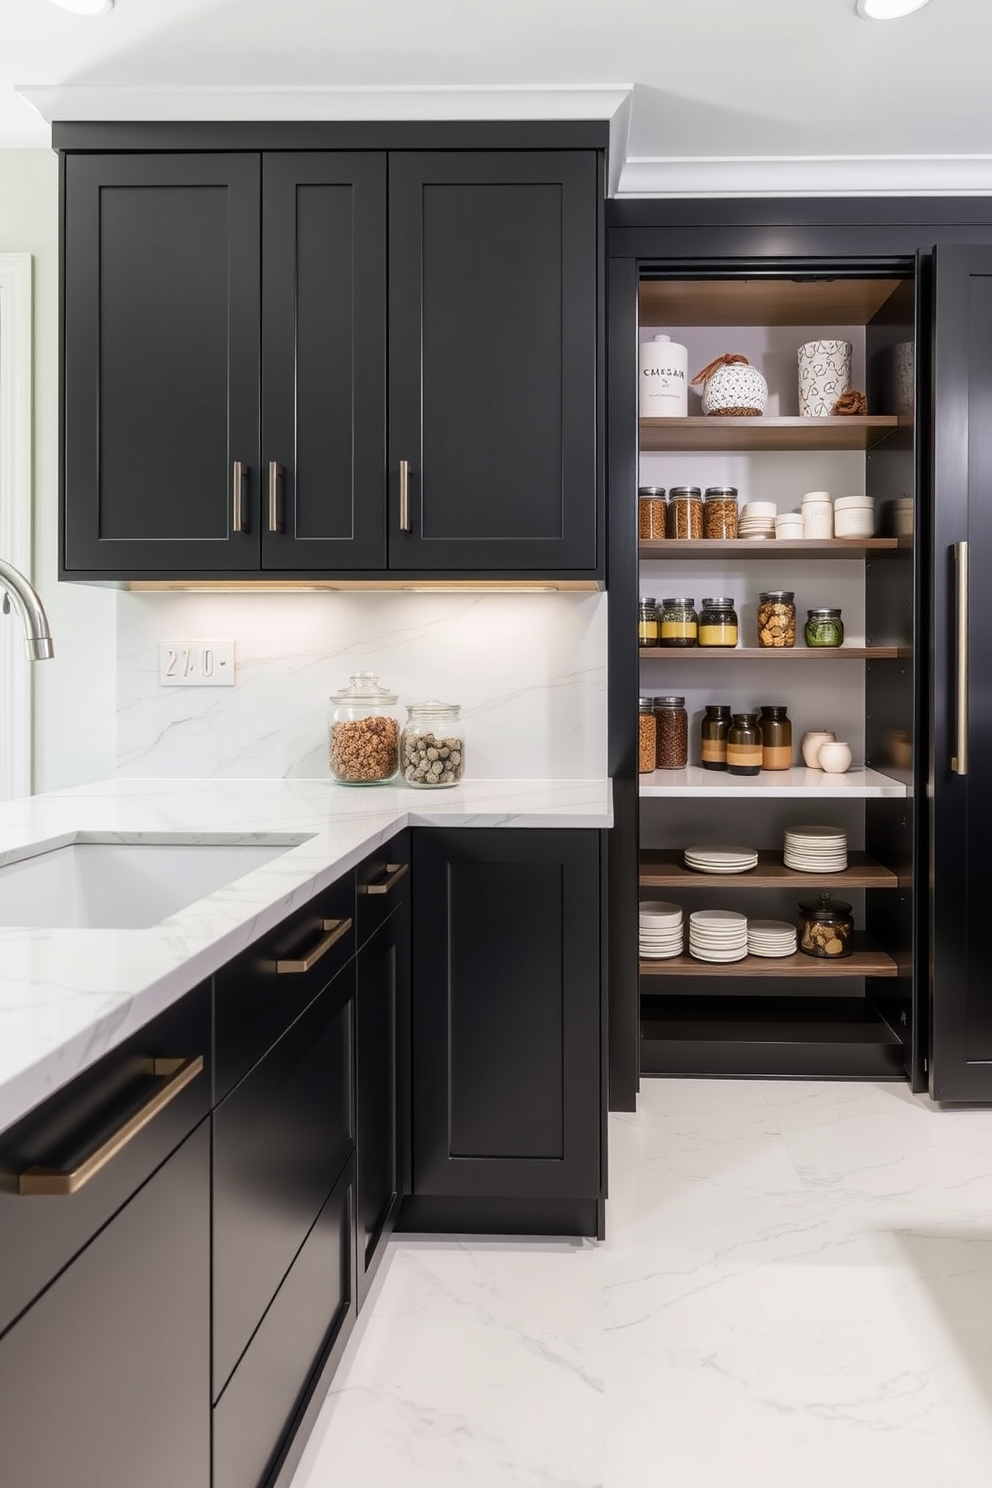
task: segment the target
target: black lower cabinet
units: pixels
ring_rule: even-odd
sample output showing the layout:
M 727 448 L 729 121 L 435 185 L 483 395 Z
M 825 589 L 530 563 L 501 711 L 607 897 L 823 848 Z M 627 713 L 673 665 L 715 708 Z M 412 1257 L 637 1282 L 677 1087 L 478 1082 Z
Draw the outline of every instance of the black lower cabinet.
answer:
M 210 1124 L 203 1121 L 56 1279 L 0 1341 L 0 1482 L 15 1488 L 210 1488 L 209 1335 L 210 1274 L 209 1198 Z M 75 1195 L 48 1198 L 54 1226 L 61 1206 L 71 1207 Z
M 432 829 L 415 832 L 413 876 L 413 1195 L 403 1214 L 404 1228 L 599 1233 L 604 1185 L 600 883 L 601 835 L 591 830 Z

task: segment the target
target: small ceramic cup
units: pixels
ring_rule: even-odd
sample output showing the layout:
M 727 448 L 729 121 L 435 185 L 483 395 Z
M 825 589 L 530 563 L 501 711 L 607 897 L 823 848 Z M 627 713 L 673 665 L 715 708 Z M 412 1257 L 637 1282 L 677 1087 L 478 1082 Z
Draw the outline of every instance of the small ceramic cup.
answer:
M 849 745 L 845 742 L 835 741 L 828 741 L 821 744 L 818 756 L 819 767 L 828 773 L 844 773 L 849 769 L 852 763 L 852 752 Z
M 801 746 L 804 763 L 809 768 L 820 768 L 819 759 L 819 754 L 821 746 L 835 741 L 837 735 L 832 731 L 806 731 L 803 736 Z

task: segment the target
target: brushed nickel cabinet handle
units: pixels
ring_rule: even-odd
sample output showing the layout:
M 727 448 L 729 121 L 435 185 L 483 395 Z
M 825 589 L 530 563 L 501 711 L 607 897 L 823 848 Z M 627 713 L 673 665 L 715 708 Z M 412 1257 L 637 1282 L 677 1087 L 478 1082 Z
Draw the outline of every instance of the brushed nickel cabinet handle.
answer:
M 154 1058 L 141 1061 L 141 1071 L 159 1078 L 161 1083 L 148 1100 L 81 1162 L 73 1169 L 56 1169 L 33 1165 L 18 1176 L 18 1193 L 23 1196 L 67 1196 L 79 1191 L 103 1167 L 115 1157 L 203 1070 L 204 1062 L 203 1055 L 190 1058 Z
M 399 525 L 401 532 L 412 532 L 410 517 L 409 490 L 410 463 L 407 459 L 399 460 Z
M 380 883 L 368 884 L 359 886 L 359 893 L 370 895 L 384 895 L 389 893 L 396 884 L 408 871 L 409 863 L 396 864 L 388 863 L 384 866 L 384 870 L 388 876 L 385 880 Z
M 282 532 L 284 528 L 279 505 L 279 484 L 285 475 L 285 467 L 277 462 L 270 460 L 268 471 L 268 529 L 270 533 Z
M 244 462 L 237 460 L 233 462 L 233 499 L 232 528 L 235 533 L 243 533 L 247 532 L 244 497 L 244 487 L 250 472 L 250 467 Z
M 300 974 L 308 972 L 350 929 L 353 922 L 351 917 L 339 920 L 322 920 L 320 927 L 324 933 L 322 937 L 303 958 L 278 959 L 274 962 L 276 974 Z
M 951 760 L 951 771 L 960 776 L 966 776 L 968 772 L 969 701 L 968 696 L 969 674 L 969 566 L 968 541 L 962 541 L 954 545 L 957 580 L 957 653 L 955 709 L 956 729 L 956 753 Z

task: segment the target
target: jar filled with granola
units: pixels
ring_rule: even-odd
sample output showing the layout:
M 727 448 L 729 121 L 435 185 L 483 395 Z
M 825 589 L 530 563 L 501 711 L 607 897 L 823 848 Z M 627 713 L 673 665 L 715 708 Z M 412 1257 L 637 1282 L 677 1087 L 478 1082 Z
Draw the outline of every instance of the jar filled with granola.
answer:
M 767 591 L 759 594 L 757 617 L 758 645 L 763 648 L 791 648 L 795 646 L 796 630 L 796 611 L 794 591 Z
M 352 784 L 375 784 L 392 780 L 397 774 L 399 762 L 399 725 L 397 709 L 398 696 L 379 686 L 377 674 L 361 672 L 352 675 L 348 685 L 331 698 L 329 725 L 329 752 L 331 775 L 338 782 Z

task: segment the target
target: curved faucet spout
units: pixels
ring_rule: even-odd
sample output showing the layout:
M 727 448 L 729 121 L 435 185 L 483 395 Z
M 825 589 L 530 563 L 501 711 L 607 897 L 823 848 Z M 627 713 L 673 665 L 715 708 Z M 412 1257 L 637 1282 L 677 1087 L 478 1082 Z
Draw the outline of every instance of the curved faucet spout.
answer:
M 16 568 L 0 558 L 0 589 L 5 591 L 20 617 L 25 630 L 27 656 L 32 661 L 51 659 L 54 655 L 54 646 L 47 616 L 39 596 L 27 579 Z

